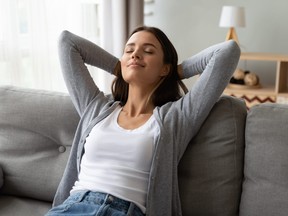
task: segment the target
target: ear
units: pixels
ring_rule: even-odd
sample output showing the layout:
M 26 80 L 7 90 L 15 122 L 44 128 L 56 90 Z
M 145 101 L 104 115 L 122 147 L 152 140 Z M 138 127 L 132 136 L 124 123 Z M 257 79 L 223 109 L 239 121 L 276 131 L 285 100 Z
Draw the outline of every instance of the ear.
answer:
M 166 76 L 169 74 L 170 69 L 171 65 L 169 64 L 165 64 L 162 69 L 162 71 L 160 75 L 161 77 Z

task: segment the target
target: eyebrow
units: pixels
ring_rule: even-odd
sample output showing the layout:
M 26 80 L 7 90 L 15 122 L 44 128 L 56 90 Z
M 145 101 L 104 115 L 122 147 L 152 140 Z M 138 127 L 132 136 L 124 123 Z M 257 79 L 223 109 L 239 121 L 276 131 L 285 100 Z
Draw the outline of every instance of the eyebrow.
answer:
M 157 48 L 154 44 L 150 43 L 144 43 L 143 46 L 151 46 L 155 48 Z M 126 44 L 126 48 L 128 46 L 135 46 L 135 43 L 130 43 Z

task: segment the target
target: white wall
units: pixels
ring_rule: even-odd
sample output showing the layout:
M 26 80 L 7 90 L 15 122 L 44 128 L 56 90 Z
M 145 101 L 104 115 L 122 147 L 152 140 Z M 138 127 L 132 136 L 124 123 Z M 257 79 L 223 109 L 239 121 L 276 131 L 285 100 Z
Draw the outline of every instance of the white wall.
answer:
M 155 26 L 161 28 L 169 37 L 178 51 L 180 61 L 213 44 L 224 40 L 228 29 L 219 27 L 219 22 L 221 11 L 223 5 L 232 5 L 245 7 L 246 19 L 246 27 L 236 29 L 242 52 L 266 52 L 273 53 L 288 54 L 288 0 L 282 0 L 266 1 L 260 0 L 154 0 L 154 2 L 145 5 L 145 13 L 151 12 L 154 14 L 145 16 L 145 24 Z M 257 73 L 260 77 L 260 81 L 265 84 L 275 83 L 273 74 L 276 67 L 274 63 L 252 62 L 241 62 L 239 66 L 246 70 L 250 70 Z

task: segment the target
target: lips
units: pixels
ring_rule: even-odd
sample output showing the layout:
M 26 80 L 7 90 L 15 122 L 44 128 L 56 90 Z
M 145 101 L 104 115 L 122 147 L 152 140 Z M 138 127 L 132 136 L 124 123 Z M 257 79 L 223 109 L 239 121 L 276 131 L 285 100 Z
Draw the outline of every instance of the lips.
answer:
M 127 64 L 129 65 L 127 65 L 128 67 L 131 66 L 137 66 L 144 67 L 144 64 L 140 63 L 136 61 L 134 61 Z

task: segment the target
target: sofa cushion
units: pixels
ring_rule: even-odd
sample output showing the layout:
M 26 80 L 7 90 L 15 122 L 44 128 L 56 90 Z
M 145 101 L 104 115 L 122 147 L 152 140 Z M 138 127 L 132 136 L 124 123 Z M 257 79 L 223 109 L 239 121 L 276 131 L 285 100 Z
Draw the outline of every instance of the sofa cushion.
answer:
M 37 200 L 26 198 L 11 196 L 0 196 L 0 215 L 5 216 L 42 216 L 46 214 L 51 207 L 51 203 L 49 202 L 45 202 Z
M 179 164 L 179 184 L 183 215 L 200 215 L 229 216 L 238 215 L 239 205 L 241 194 L 241 188 L 243 175 L 244 145 L 244 132 L 246 116 L 247 112 L 245 104 L 242 100 L 228 96 L 222 96 L 213 108 L 211 112 L 198 133 L 191 142 Z
M 79 116 L 76 112 L 68 94 L 39 90 L 26 89 L 8 86 L 0 87 L 0 166 L 2 167 L 5 181 L 0 193 L 6 195 L 13 195 L 42 200 L 47 201 L 52 201 L 66 164 L 75 131 L 79 120 Z
M 246 131 L 246 141 L 245 156 L 244 175 L 245 179 L 243 185 L 243 191 L 241 199 L 240 214 L 244 216 L 249 215 L 257 216 L 270 215 L 284 216 L 288 215 L 288 131 L 288 106 L 281 104 L 262 104 L 252 107 L 247 116 Z

